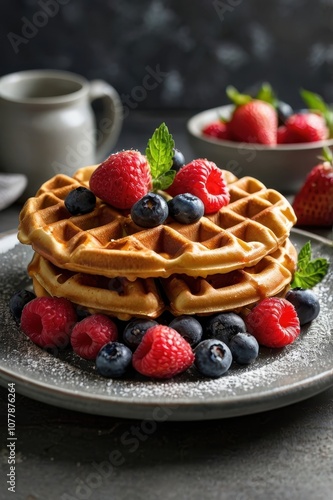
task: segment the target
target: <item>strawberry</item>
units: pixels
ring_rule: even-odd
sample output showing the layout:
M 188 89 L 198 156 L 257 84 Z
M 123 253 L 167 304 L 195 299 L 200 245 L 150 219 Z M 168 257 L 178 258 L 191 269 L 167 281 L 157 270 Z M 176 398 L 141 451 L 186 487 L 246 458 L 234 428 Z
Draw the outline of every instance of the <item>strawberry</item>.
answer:
M 231 136 L 234 140 L 249 143 L 256 143 L 270 145 L 276 145 L 277 141 L 277 131 L 278 123 L 277 112 L 271 104 L 257 99 L 253 99 L 245 103 L 238 105 L 235 109 L 228 124 L 228 128 Z
M 141 342 L 134 353 L 132 362 L 135 370 L 144 375 L 150 377 L 164 379 L 170 378 L 188 369 L 192 364 L 194 360 L 194 354 L 190 345 L 176 330 L 164 325 L 156 325 L 147 330 Z
M 204 127 L 202 131 L 203 135 L 220 139 L 227 140 L 229 139 L 229 136 L 228 127 L 226 123 L 220 120 L 218 120 L 208 124 Z
M 300 335 L 300 323 L 295 309 L 293 305 L 285 299 L 273 297 L 264 299 L 256 306 L 252 310 L 245 319 L 247 331 L 255 337 L 260 345 L 275 348 L 280 348 L 292 343 Z
M 297 217 L 297 226 L 333 226 L 333 169 L 332 164 L 326 161 L 315 166 L 306 177 L 304 184 L 294 199 L 293 204 L 293 208 Z
M 152 181 L 149 164 L 146 158 L 139 151 L 129 150 L 116 153 L 109 156 L 93 173 L 90 180 L 90 188 L 94 195 L 98 197 L 105 202 L 119 209 L 130 209 L 134 203 L 149 192 L 152 186 Z
M 326 125 L 326 122 L 323 116 L 312 112 L 302 113 L 294 114 L 288 118 L 285 124 L 286 130 L 284 141 L 286 143 L 294 143 L 313 142 L 325 140 L 329 137 L 329 131 Z
M 172 197 L 184 193 L 189 193 L 196 196 L 201 199 L 204 205 L 206 214 L 214 213 L 224 206 L 229 203 L 230 196 L 222 171 L 216 165 L 216 164 L 205 159 L 196 159 L 181 168 L 177 173 L 173 183 L 167 191 Z

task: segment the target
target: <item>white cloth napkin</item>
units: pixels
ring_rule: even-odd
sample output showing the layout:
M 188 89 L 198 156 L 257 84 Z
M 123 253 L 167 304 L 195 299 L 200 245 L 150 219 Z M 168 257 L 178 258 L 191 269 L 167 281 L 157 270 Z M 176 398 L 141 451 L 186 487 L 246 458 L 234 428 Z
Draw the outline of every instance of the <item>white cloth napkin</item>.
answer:
M 27 177 L 22 174 L 4 174 L 0 173 L 0 211 L 8 207 L 13 203 L 21 196 L 25 189 L 27 185 Z

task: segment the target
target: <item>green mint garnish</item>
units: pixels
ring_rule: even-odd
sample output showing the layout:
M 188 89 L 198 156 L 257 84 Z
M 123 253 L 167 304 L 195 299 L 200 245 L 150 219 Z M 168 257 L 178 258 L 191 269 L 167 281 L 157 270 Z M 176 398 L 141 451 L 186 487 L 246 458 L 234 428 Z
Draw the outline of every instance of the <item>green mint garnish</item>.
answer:
M 320 95 L 304 89 L 301 89 L 300 92 L 302 98 L 309 110 L 316 111 L 320 112 L 323 116 L 325 120 L 330 133 L 331 138 L 333 135 L 333 111 Z
M 320 258 L 312 259 L 312 252 L 311 245 L 310 241 L 303 246 L 298 255 L 297 268 L 293 280 L 291 284 L 291 288 L 300 287 L 304 289 L 312 288 L 322 280 L 328 271 L 329 266 L 329 262 L 324 258 Z
M 153 180 L 153 189 L 154 191 L 167 189 L 172 183 L 177 172 L 171 169 L 173 161 L 174 149 L 175 144 L 173 138 L 168 129 L 165 123 L 162 123 L 155 131 L 149 141 L 146 150 L 146 154 L 150 167 Z

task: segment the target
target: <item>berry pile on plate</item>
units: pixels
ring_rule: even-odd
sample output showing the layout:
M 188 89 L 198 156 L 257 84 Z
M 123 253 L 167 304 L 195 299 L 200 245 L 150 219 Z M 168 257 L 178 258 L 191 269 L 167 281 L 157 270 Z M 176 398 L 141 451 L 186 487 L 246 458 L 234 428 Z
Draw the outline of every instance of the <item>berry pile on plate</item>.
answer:
M 294 342 L 300 334 L 302 325 L 310 322 L 316 318 L 320 311 L 319 301 L 313 291 L 297 287 L 288 292 L 285 298 L 267 298 L 258 303 L 245 318 L 233 312 L 227 312 L 214 315 L 205 320 L 185 315 L 173 318 L 167 324 L 150 319 L 140 318 L 121 323 L 103 314 L 92 314 L 81 317 L 73 304 L 65 298 L 51 297 L 37 297 L 31 292 L 23 289 L 12 296 L 9 306 L 13 316 L 23 332 L 39 347 L 54 353 L 58 350 L 71 348 L 81 358 L 94 362 L 97 374 L 111 378 L 121 378 L 137 372 L 147 377 L 155 379 L 165 379 L 173 377 L 193 367 L 199 376 L 217 378 L 225 374 L 234 365 L 249 365 L 257 359 L 260 347 L 281 348 Z

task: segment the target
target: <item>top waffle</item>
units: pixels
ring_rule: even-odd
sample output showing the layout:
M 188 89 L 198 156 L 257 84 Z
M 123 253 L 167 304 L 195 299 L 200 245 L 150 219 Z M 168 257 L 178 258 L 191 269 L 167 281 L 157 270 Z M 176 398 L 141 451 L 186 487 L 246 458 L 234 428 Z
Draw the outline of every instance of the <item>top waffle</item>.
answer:
M 31 244 L 35 251 L 59 267 L 73 271 L 115 277 L 123 276 L 130 280 L 138 278 L 161 277 L 166 278 L 175 273 L 204 277 L 212 274 L 223 273 L 256 265 L 262 258 L 278 249 L 288 237 L 291 228 L 296 220 L 292 207 L 280 193 L 266 187 L 256 179 L 247 176 L 237 180 L 232 174 L 226 174 L 230 195 L 230 203 L 215 214 L 202 217 L 198 222 L 184 226 L 170 218 L 162 225 L 149 229 L 144 229 L 134 224 L 128 213 L 115 209 L 98 199 L 94 211 L 88 214 L 76 216 L 69 214 L 63 202 L 70 191 L 82 185 L 88 187 L 91 174 L 96 167 L 86 167 L 77 171 L 72 178 L 61 174 L 54 177 L 42 185 L 36 196 L 28 199 L 21 212 L 18 238 L 22 243 Z

